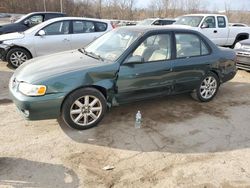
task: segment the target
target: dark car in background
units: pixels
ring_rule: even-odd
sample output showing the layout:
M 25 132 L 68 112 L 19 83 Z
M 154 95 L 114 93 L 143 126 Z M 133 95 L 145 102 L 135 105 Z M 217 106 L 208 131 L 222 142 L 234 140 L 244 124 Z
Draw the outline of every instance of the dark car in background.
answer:
M 34 12 L 32 13 L 31 13 L 21 17 L 21 18 L 17 20 L 13 23 L 2 25 L 0 27 L 0 35 L 3 34 L 17 32 L 22 32 L 38 24 L 50 19 L 58 17 L 62 17 L 66 16 L 66 14 L 57 12 Z
M 239 69 L 243 69 L 249 71 L 250 71 L 250 39 L 245 39 L 247 40 L 243 40 L 237 43 L 236 44 L 234 48 L 236 52 L 237 56 L 236 63 L 237 61 L 237 66 Z
M 85 48 L 60 53 L 33 59 L 22 65 L 17 69 L 10 80 L 9 87 L 10 93 L 14 102 L 18 108 L 27 119 L 33 120 L 57 118 L 61 116 L 66 123 L 72 127 L 78 129 L 86 129 L 97 125 L 101 120 L 106 112 L 107 108 L 125 103 L 143 100 L 167 95 L 187 92 L 191 93 L 194 98 L 202 102 L 207 102 L 213 99 L 217 92 L 221 84 L 233 78 L 236 74 L 235 53 L 232 49 L 219 48 L 207 38 L 199 32 L 175 26 L 168 26 L 164 27 L 158 26 L 153 27 L 149 26 L 145 27 L 141 26 L 130 26 L 117 28 L 101 36 Z

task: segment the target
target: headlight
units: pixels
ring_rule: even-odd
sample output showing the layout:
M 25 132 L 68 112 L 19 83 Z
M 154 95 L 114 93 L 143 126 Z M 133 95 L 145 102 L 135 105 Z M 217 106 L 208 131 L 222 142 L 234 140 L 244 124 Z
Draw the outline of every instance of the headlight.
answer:
M 33 85 L 28 83 L 22 82 L 21 82 L 18 87 L 19 91 L 25 95 L 30 96 L 41 96 L 45 94 L 46 92 L 46 86 L 42 85 Z
M 238 44 L 237 42 L 234 48 L 235 49 L 239 49 L 243 46 L 238 42 Z

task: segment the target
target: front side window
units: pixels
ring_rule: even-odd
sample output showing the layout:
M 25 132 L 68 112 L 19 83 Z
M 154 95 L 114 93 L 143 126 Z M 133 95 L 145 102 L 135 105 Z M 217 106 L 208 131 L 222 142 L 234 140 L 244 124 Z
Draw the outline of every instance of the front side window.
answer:
M 171 59 L 171 36 L 168 34 L 159 34 L 157 35 L 153 35 L 144 40 L 136 49 L 133 53 L 132 56 L 140 56 L 143 60 L 145 62 L 162 61 Z
M 62 22 L 58 22 L 51 24 L 43 29 L 45 31 L 45 35 L 60 35 L 69 34 L 69 21 L 60 21 Z
M 196 35 L 192 34 L 185 34 L 180 33 L 175 35 L 176 39 L 176 57 L 179 58 L 184 58 L 196 56 L 200 56 L 209 54 L 209 50 L 205 43 Z
M 84 21 L 78 20 L 80 21 L 73 21 L 73 34 L 86 33 L 96 32 L 95 31 L 95 26 L 93 22 L 89 21 Z
M 36 25 L 43 22 L 43 15 L 35 15 L 33 16 L 26 20 L 28 20 L 30 24 L 31 25 L 33 25 L 31 26 Z
M 225 17 L 221 16 L 218 16 L 217 19 L 218 23 L 218 27 L 221 28 L 225 28 L 226 26 L 226 22 Z
M 204 24 L 208 27 L 206 28 L 215 28 L 216 26 L 215 17 L 213 16 L 210 16 L 206 17 L 203 23 Z

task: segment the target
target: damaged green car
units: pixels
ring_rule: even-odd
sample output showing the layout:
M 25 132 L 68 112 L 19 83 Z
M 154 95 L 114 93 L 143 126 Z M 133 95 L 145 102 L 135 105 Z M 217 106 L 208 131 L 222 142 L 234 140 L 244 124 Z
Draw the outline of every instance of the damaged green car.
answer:
M 115 29 L 105 34 L 93 42 L 84 49 L 63 52 L 33 59 L 25 63 L 18 68 L 10 80 L 9 87 L 10 93 L 15 104 L 25 117 L 30 120 L 36 120 L 56 118 L 62 116 L 63 120 L 70 126 L 77 129 L 86 129 L 95 126 L 101 121 L 107 110 L 109 108 L 115 105 L 167 95 L 188 92 L 196 99 L 202 102 L 210 101 L 216 94 L 221 83 L 225 82 L 233 78 L 236 74 L 235 53 L 229 49 L 219 48 L 203 35 L 199 33 L 180 26 L 152 27 L 132 26 Z

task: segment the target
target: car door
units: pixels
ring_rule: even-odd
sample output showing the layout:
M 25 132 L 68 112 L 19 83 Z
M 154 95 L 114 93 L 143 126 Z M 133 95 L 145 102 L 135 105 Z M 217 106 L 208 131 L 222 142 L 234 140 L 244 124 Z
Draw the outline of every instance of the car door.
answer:
M 229 28 L 227 26 L 227 22 L 225 16 L 217 16 L 217 21 L 218 29 L 216 37 L 216 44 L 221 45 L 219 46 L 227 45 L 229 30 Z
M 206 16 L 200 26 L 200 29 L 201 33 L 205 35 L 206 36 L 216 44 L 218 43 L 216 43 L 217 39 L 218 31 L 216 24 L 216 21 L 214 16 L 207 16 L 207 18 Z
M 71 44 L 73 49 L 81 48 L 86 46 L 95 39 L 102 34 L 100 32 L 96 32 L 96 29 L 95 22 L 87 20 L 73 20 L 72 23 L 73 30 L 71 36 Z
M 172 65 L 172 35 L 169 33 L 164 33 L 162 34 L 158 34 L 152 35 L 146 38 L 128 57 L 122 64 L 119 71 L 116 84 L 117 90 L 117 99 L 118 103 L 127 103 L 125 102 L 140 100 L 145 98 L 168 94 L 171 92 L 173 84 Z
M 201 79 L 204 75 L 210 68 L 210 64 L 212 60 L 209 56 L 211 52 L 210 48 L 202 38 L 196 34 L 192 33 L 175 33 L 176 43 L 176 57 L 174 61 L 172 61 L 173 65 L 173 74 L 175 75 L 174 82 L 175 83 L 174 88 L 177 93 L 181 92 L 190 91 L 196 88 L 199 84 Z
M 70 38 L 69 31 L 70 21 L 59 21 L 52 23 L 42 29 L 38 31 L 34 37 L 34 44 L 37 57 L 38 56 L 54 53 L 69 50 L 71 50 Z M 45 35 L 40 36 L 38 32 L 42 30 L 43 30 L 45 34 Z

